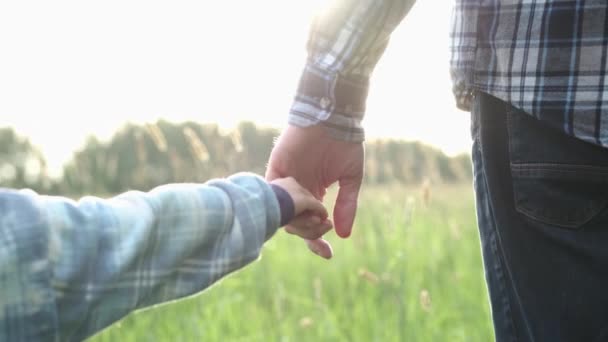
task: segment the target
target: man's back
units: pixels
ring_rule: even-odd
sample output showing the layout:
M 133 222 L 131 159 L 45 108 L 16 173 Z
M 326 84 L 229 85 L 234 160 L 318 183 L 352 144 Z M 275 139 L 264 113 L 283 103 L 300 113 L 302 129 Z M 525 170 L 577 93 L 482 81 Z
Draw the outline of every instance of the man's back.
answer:
M 455 93 L 459 107 L 470 110 L 470 92 L 480 91 L 490 94 L 568 133 L 591 143 L 608 146 L 608 94 L 605 89 L 608 49 L 608 4 L 605 0 L 577 1 L 549 0 L 532 1 L 514 0 L 456 0 L 452 30 L 452 73 L 455 83 Z

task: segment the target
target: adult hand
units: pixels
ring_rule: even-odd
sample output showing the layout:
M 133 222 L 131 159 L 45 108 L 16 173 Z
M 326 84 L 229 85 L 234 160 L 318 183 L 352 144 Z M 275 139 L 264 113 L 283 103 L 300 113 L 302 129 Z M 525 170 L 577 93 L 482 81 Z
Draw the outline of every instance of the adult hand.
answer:
M 300 184 L 306 188 L 319 200 L 323 200 L 327 188 L 335 182 L 339 183 L 339 191 L 334 208 L 333 217 L 334 225 L 337 235 L 346 239 L 351 233 L 356 213 L 358 196 L 363 176 L 364 156 L 363 143 L 352 143 L 333 139 L 322 126 L 318 125 L 304 128 L 289 125 L 282 133 L 278 139 L 271 153 L 266 175 L 268 180 L 290 176 L 295 178 Z M 309 248 L 314 252 L 324 257 L 331 256 L 331 246 L 324 239 L 307 240 Z M 291 226 L 306 225 L 306 218 L 301 219 L 290 222 Z

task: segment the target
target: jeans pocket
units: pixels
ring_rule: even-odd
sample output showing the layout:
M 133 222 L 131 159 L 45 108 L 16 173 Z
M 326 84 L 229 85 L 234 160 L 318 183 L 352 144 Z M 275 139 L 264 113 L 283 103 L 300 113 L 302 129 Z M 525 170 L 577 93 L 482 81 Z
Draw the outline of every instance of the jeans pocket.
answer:
M 579 229 L 603 211 L 608 205 L 608 150 L 567 135 L 558 130 L 547 126 L 529 115 L 514 108 L 507 110 L 510 166 L 513 185 L 514 204 L 517 211 L 530 219 L 553 226 L 571 229 Z
M 592 219 L 608 205 L 608 193 L 605 182 L 594 180 L 599 176 L 608 178 L 608 170 L 601 170 L 575 165 L 547 164 L 538 164 L 536 165 L 512 165 L 513 186 L 515 205 L 516 210 L 528 217 L 547 224 L 566 228 L 577 229 Z

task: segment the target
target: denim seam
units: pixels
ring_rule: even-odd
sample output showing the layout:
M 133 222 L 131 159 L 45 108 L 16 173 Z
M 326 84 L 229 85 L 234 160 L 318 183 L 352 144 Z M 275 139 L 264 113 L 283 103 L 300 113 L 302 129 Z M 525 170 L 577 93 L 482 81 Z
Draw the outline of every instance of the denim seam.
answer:
M 481 168 L 483 181 L 486 194 L 486 201 L 488 201 L 489 213 L 492 219 L 492 226 L 491 230 L 492 234 L 490 243 L 492 244 L 490 249 L 494 255 L 495 262 L 493 266 L 497 272 L 497 277 L 500 287 L 501 297 L 504 298 L 503 304 L 504 302 L 505 317 L 508 317 L 508 322 L 506 322 L 506 328 L 510 330 L 511 339 L 516 342 L 521 340 L 518 335 L 517 328 L 516 330 L 510 300 L 506 290 L 505 268 L 510 278 L 512 278 L 511 273 L 507 266 L 503 264 L 501 254 L 506 258 L 503 250 L 499 232 L 496 226 L 496 220 L 489 193 L 489 188 L 485 169 L 486 165 L 484 158 L 485 155 L 484 148 L 481 137 L 483 129 L 482 124 L 482 120 L 478 117 L 478 147 L 482 162 Z M 517 295 L 517 290 L 514 286 L 513 288 Z M 476 115 L 482 115 L 479 111 Z
M 555 218 L 551 217 L 551 222 L 548 222 L 547 218 L 543 216 L 539 216 L 536 211 L 530 210 L 520 206 L 516 206 L 516 211 L 531 219 L 542 223 L 564 228 L 571 229 L 576 229 L 579 227 L 584 225 L 592 220 L 596 216 L 591 214 L 585 214 L 586 218 L 583 220 L 569 220 L 562 218 Z M 590 211 L 590 209 L 586 209 L 584 210 Z M 557 222 L 558 219 L 561 222 Z
M 600 173 L 608 173 L 608 167 L 584 164 L 577 164 L 555 163 L 511 163 L 512 167 L 523 169 L 546 169 L 550 170 L 555 169 L 565 169 L 569 171 L 575 172 L 584 171 L 588 171 Z
M 504 253 L 502 250 L 502 244 L 500 241 L 500 237 L 495 224 L 496 221 L 494 217 L 494 213 L 490 204 L 489 206 L 490 210 L 490 214 L 492 217 L 492 234 L 490 238 L 490 249 L 494 255 L 495 262 L 492 264 L 498 281 L 500 285 L 501 298 L 503 298 L 504 311 L 505 317 L 508 317 L 508 322 L 506 322 L 506 328 L 511 331 L 511 337 L 513 341 L 519 341 L 520 339 L 515 328 L 510 299 L 506 289 L 505 267 L 507 269 L 506 272 L 510 274 L 507 266 L 503 264 L 501 254 L 504 258 Z M 485 172 L 484 175 L 484 182 L 487 189 L 487 182 L 485 178 Z

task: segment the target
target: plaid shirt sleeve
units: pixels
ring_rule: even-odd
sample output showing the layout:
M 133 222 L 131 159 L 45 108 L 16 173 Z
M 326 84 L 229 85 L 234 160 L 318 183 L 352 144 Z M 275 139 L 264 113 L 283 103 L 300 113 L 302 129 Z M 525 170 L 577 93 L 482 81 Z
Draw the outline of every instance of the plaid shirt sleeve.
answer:
M 415 0 L 334 0 L 328 9 L 314 19 L 307 44 L 308 57 L 288 119 L 290 124 L 302 127 L 320 124 L 327 128 L 330 134 L 336 139 L 354 142 L 364 141 L 364 131 L 361 124 L 364 114 L 370 76 L 379 59 L 387 46 L 390 34 L 398 25 L 413 5 Z
M 480 4 L 476 2 L 464 0 L 456 0 L 455 4 L 452 11 L 450 42 L 450 72 L 453 83 L 453 93 L 455 97 L 457 107 L 462 110 L 467 111 L 471 110 L 473 95 L 473 74 L 477 44 L 478 15 Z
M 0 191 L 0 331 L 0 341 L 75 341 L 84 339 L 137 309 L 195 294 L 229 273 L 258 258 L 263 243 L 273 235 L 280 223 L 280 208 L 273 190 L 263 179 L 253 175 L 240 174 L 224 180 L 216 180 L 203 184 L 162 185 L 148 193 L 128 192 L 108 200 L 86 197 L 77 202 L 59 197 L 40 196 L 30 191 Z

